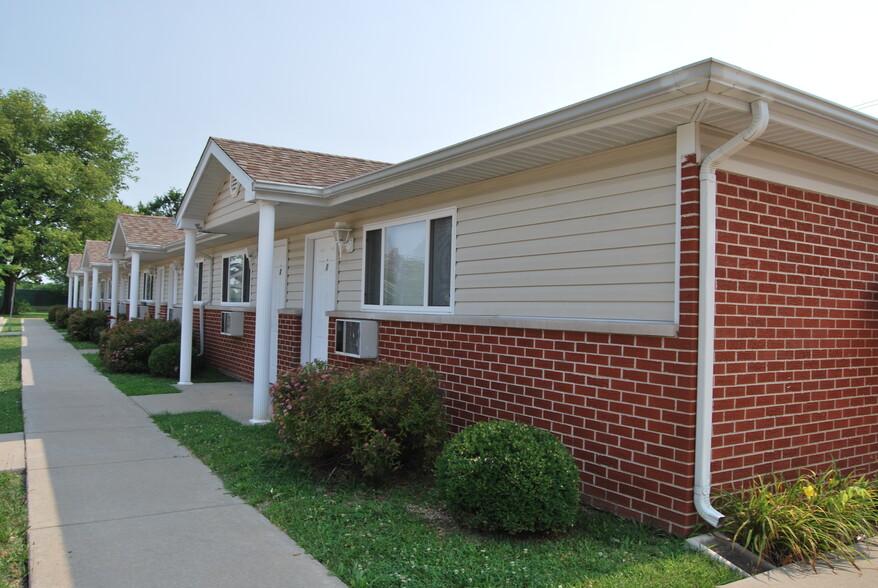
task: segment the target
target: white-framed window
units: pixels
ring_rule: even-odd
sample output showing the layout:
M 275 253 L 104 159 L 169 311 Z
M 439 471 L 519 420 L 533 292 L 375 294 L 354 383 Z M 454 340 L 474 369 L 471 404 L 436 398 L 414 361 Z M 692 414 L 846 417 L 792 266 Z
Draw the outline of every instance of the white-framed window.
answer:
M 250 302 L 250 267 L 249 260 L 244 253 L 237 253 L 224 256 L 223 261 L 222 296 L 222 302 L 230 304 L 245 304 Z
M 131 278 L 130 274 L 129 274 L 126 279 L 126 285 L 124 291 L 124 296 L 123 300 L 128 301 L 130 300 L 131 284 Z
M 445 210 L 437 212 L 364 227 L 363 286 L 363 309 L 371 309 L 422 312 L 436 312 L 451 313 L 453 306 L 453 278 L 455 230 L 455 210 Z
M 154 276 L 152 272 L 147 271 L 143 273 L 142 278 L 142 294 L 141 299 L 144 301 L 153 301 L 154 297 Z

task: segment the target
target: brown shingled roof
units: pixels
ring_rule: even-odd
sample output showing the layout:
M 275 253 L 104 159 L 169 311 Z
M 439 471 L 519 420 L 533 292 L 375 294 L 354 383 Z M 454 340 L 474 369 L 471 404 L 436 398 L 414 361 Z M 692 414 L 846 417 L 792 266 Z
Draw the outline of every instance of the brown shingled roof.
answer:
M 256 180 L 271 181 L 304 186 L 324 187 L 380 169 L 387 167 L 389 163 L 286 148 L 277 147 L 217 138 L 211 139 L 251 177 Z
M 81 268 L 83 254 L 69 254 L 68 265 L 68 272 L 72 272 L 79 271 Z
M 128 246 L 147 245 L 161 246 L 182 239 L 183 232 L 175 227 L 173 218 L 128 214 L 120 214 L 118 217 L 126 242 Z
M 85 251 L 88 256 L 89 264 L 107 264 L 111 263 L 107 256 L 109 244 L 109 241 L 101 241 L 87 240 L 85 243 Z

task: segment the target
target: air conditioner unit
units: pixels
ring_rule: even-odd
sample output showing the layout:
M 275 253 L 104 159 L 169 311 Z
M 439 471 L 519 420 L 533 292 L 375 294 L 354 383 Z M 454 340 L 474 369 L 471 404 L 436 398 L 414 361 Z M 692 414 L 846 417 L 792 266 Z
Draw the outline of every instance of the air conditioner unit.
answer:
M 243 336 L 244 330 L 244 313 L 239 311 L 228 311 L 221 313 L 221 333 L 225 335 L 234 336 L 238 337 Z
M 182 309 L 179 308 L 169 307 L 167 311 L 167 321 L 171 321 L 175 320 L 180 321 L 182 320 Z
M 341 355 L 366 359 L 378 358 L 378 321 L 364 320 L 336 320 L 335 352 Z
M 137 316 L 141 319 L 146 318 L 149 316 L 149 310 L 150 310 L 149 306 L 144 304 L 145 305 L 139 305 L 138 308 L 138 312 Z

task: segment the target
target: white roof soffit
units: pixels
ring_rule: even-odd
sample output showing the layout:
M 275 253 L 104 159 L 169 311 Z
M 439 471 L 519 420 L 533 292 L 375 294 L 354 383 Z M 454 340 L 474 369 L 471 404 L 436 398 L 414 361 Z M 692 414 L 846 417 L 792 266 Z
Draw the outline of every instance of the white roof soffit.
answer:
M 335 205 L 355 199 L 391 192 L 400 199 L 504 175 L 559 161 L 631 144 L 674 133 L 679 125 L 695 121 L 735 134 L 746 127 L 751 119 L 749 103 L 761 97 L 771 103 L 771 124 L 760 140 L 878 173 L 878 120 L 716 60 L 706 60 L 426 155 L 330 186 L 323 191 Z
M 297 210 L 297 224 L 422 195 L 673 134 L 678 126 L 693 121 L 733 134 L 745 129 L 751 120 L 750 103 L 758 98 L 770 102 L 771 122 L 760 140 L 878 174 L 878 120 L 724 63 L 709 59 L 418 157 L 323 188 L 251 181 L 246 200 L 265 199 L 291 205 Z M 179 210 L 188 218 L 205 217 L 231 167 L 241 169 L 210 140 Z M 211 172 L 210 161 L 220 168 Z M 217 175 L 209 182 L 202 181 L 213 174 Z M 198 193 L 198 206 L 191 202 Z

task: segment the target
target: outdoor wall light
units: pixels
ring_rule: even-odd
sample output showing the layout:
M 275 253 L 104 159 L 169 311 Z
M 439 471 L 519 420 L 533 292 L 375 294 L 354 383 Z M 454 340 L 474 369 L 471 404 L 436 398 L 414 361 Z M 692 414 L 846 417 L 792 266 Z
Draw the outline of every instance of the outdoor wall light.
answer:
M 346 252 L 352 252 L 354 249 L 353 229 L 345 223 L 341 222 L 336 222 L 334 226 L 331 230 L 332 235 L 340 252 L 343 245 Z

